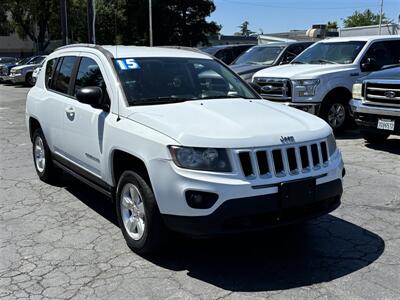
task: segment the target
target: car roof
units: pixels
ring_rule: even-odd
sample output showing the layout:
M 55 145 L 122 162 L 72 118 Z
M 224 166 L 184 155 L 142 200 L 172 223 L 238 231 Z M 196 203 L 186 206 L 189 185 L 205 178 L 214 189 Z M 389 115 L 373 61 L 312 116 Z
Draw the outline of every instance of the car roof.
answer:
M 170 47 L 166 46 L 162 47 L 133 46 L 117 45 L 102 45 L 104 46 L 89 44 L 74 44 L 57 48 L 54 53 L 68 51 L 80 51 L 91 50 L 95 49 L 102 52 L 106 51 L 108 55 L 111 54 L 113 58 L 148 57 L 178 57 L 191 58 L 212 59 L 210 56 L 204 53 L 199 50 L 194 48 L 184 47 Z
M 271 42 L 271 43 L 255 45 L 254 47 L 285 47 L 290 45 L 303 44 L 311 44 L 315 43 L 311 41 L 291 41 L 289 42 Z
M 360 41 L 364 41 L 366 42 L 378 40 L 386 40 L 390 39 L 395 40 L 400 40 L 400 36 L 392 35 L 373 35 L 371 36 L 362 36 L 342 37 L 336 37 L 323 40 L 322 40 L 317 43 L 322 43 L 341 42 Z
M 251 47 L 257 45 L 255 44 L 228 44 L 224 45 L 216 45 L 207 47 L 203 47 L 200 49 L 225 49 L 237 47 Z

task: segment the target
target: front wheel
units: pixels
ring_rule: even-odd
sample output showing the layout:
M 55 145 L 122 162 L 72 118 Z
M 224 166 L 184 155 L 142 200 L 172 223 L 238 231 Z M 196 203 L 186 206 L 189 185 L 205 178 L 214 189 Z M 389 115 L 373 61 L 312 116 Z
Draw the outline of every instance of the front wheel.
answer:
M 349 106 L 347 101 L 328 99 L 322 103 L 320 114 L 320 117 L 326 121 L 332 128 L 335 132 L 341 131 L 345 128 L 347 123 L 349 123 L 350 119 Z
M 368 131 L 361 130 L 361 134 L 366 141 L 372 144 L 379 144 L 385 142 L 386 140 L 390 135 L 389 133 L 384 133 Z
M 119 180 L 116 196 L 116 209 L 118 222 L 127 244 L 133 251 L 140 254 L 144 254 L 157 251 L 166 241 L 168 237 L 168 231 L 165 226 L 158 208 L 153 191 L 145 180 L 138 174 L 132 171 L 125 171 L 121 176 Z
M 26 76 L 25 82 L 26 84 L 27 85 L 31 87 L 33 87 L 35 84 L 34 79 L 32 75 L 32 73 L 28 73 Z

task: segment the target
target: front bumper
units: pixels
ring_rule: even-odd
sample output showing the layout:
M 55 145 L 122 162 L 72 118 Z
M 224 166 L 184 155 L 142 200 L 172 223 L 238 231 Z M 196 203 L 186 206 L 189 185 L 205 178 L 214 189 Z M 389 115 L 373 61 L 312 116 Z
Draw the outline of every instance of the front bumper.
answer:
M 21 74 L 15 75 L 11 74 L 9 77 L 9 79 L 12 83 L 16 84 L 17 83 L 24 83 L 25 81 L 25 77 Z
M 357 100 L 353 99 L 350 103 L 351 112 L 357 124 L 364 130 L 373 131 L 382 133 L 386 133 L 390 132 L 392 134 L 400 135 L 400 109 L 396 108 L 386 107 L 379 107 L 367 105 L 363 104 L 361 100 Z M 377 128 L 378 119 L 389 119 L 395 121 L 395 126 L 394 131 L 390 131 L 378 129 Z
M 206 236 L 222 234 L 229 234 L 252 231 L 263 230 L 270 228 L 282 226 L 308 220 L 329 213 L 337 208 L 341 204 L 340 199 L 343 191 L 341 178 L 322 184 L 316 186 L 314 201 L 300 205 L 292 204 L 291 206 L 283 208 L 282 201 L 280 193 L 269 194 L 251 197 L 231 199 L 225 202 L 215 210 L 211 215 L 193 217 L 170 215 L 162 215 L 167 226 L 172 230 L 193 236 Z M 300 204 L 302 199 L 296 199 Z

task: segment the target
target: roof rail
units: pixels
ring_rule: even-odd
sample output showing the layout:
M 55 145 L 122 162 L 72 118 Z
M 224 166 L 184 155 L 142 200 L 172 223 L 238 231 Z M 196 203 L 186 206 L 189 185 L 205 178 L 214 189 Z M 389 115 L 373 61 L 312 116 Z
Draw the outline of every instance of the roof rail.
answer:
M 78 47 L 87 47 L 92 48 L 98 50 L 108 57 L 112 59 L 113 57 L 112 53 L 102 47 L 102 46 L 94 44 L 84 43 L 78 43 L 76 44 L 71 44 L 59 47 L 54 50 L 55 51 L 63 49 L 66 49 Z

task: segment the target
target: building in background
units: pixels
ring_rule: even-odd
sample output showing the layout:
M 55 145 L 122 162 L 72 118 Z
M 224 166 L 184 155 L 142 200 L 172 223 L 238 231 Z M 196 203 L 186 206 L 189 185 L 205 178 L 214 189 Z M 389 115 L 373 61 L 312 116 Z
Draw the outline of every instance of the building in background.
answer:
M 28 38 L 24 40 L 19 37 L 16 33 L 0 35 L 0 56 L 26 57 L 34 54 L 36 49 L 34 42 Z
M 372 25 L 370 26 L 351 27 L 349 28 L 340 28 L 339 31 L 339 36 L 343 37 L 358 36 L 364 36 L 379 35 L 379 25 Z M 400 28 L 399 24 L 382 24 L 381 29 L 381 35 L 396 35 L 400 34 Z

